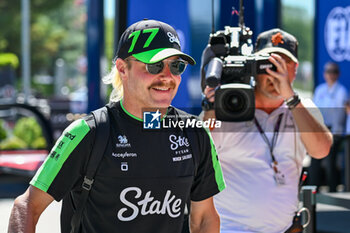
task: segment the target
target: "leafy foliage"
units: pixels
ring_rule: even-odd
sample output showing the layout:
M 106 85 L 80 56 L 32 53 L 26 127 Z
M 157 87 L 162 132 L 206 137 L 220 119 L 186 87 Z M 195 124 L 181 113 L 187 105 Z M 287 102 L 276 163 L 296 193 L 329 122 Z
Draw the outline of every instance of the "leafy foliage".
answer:
M 8 150 L 23 149 L 27 148 L 27 144 L 21 139 L 15 136 L 13 136 L 6 139 L 0 143 L 0 149 L 3 150 Z
M 106 19 L 105 22 L 105 52 L 106 58 L 108 62 L 108 66 L 109 65 L 113 64 L 109 61 L 112 61 L 115 55 L 114 48 L 115 44 L 114 43 L 114 19 Z M 109 66 L 108 68 L 110 68 Z
M 313 87 L 313 77 L 312 71 L 308 73 L 303 73 L 302 67 L 303 63 L 308 64 L 312 64 L 314 51 L 313 50 L 314 37 L 313 22 L 313 15 L 309 14 L 306 9 L 298 7 L 285 5 L 282 9 L 282 28 L 292 34 L 297 38 L 299 43 L 298 52 L 298 56 L 300 65 L 295 82 L 294 83 L 294 87 L 308 91 L 312 91 Z
M 7 137 L 7 135 L 6 131 L 3 126 L 4 123 L 3 120 L 0 119 L 0 141 L 1 141 Z
M 44 72 L 52 75 L 54 71 L 53 67 L 57 58 L 60 57 L 67 58 L 69 62 L 77 58 L 85 46 L 84 41 L 85 20 L 84 16 L 85 10 L 84 4 L 79 3 L 75 0 L 52 0 L 48 1 L 42 0 L 31 0 L 30 13 L 31 27 L 30 31 L 31 37 L 31 69 L 33 74 Z M 0 26 L 1 30 L 0 37 L 0 52 L 10 52 L 20 56 L 21 52 L 21 1 L 0 1 Z
M 45 148 L 46 144 L 46 142 L 42 135 L 42 130 L 40 126 L 33 117 L 25 117 L 27 118 L 22 118 L 18 120 L 14 128 L 13 132 L 14 136 L 15 136 L 24 141 L 28 146 L 29 147 L 35 149 L 41 148 Z
M 13 68 L 17 68 L 19 64 L 19 62 L 18 58 L 15 54 L 11 53 L 0 53 L 0 67 L 7 66 L 9 66 Z
M 42 149 L 46 147 L 46 141 L 44 137 L 40 137 L 38 138 L 37 138 L 32 142 L 31 147 L 33 148 L 40 149 L 38 148 Z
M 287 31 L 293 35 L 297 38 L 299 43 L 298 54 L 300 61 L 313 61 L 312 53 L 313 54 L 312 48 L 313 50 L 313 23 L 312 19 L 307 13 L 305 9 L 300 8 L 296 7 L 287 6 L 282 10 L 283 19 L 282 24 L 282 28 Z

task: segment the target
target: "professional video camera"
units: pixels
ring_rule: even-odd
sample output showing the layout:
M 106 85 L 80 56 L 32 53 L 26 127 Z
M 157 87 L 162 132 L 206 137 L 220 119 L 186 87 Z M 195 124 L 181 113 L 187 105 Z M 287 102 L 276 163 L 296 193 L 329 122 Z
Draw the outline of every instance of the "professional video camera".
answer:
M 213 106 L 205 97 L 202 102 L 202 107 L 206 110 L 215 108 L 216 118 L 223 121 L 245 121 L 254 119 L 255 105 L 255 98 L 254 94 L 255 78 L 257 74 L 266 73 L 266 67 L 275 70 L 274 65 L 268 61 L 268 55 L 261 55 L 253 54 L 252 36 L 253 32 L 249 28 L 244 25 L 244 17 L 243 0 L 240 0 L 239 23 L 239 27 L 235 27 L 225 26 L 225 30 L 218 31 L 214 33 L 214 29 L 209 38 L 209 42 L 202 55 L 201 68 L 201 82 L 202 92 L 207 84 L 210 87 L 216 87 L 215 92 L 215 101 Z

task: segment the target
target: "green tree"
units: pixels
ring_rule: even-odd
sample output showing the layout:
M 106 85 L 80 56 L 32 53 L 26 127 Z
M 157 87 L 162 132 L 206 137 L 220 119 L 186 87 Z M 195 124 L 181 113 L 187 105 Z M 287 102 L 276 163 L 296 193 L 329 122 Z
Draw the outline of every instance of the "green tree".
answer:
M 3 120 L 0 119 L 0 141 L 1 141 L 7 137 L 7 135 L 6 131 L 3 126 L 4 123 Z
M 61 27 L 64 31 L 64 35 L 60 41 L 56 58 L 63 58 L 68 64 L 72 64 L 77 65 L 75 63 L 78 57 L 84 53 L 86 45 L 86 36 L 85 32 L 86 22 L 86 10 L 85 5 L 74 5 L 72 0 L 66 2 L 63 6 L 55 11 L 50 13 L 48 17 L 50 17 L 52 23 Z
M 26 117 L 18 120 L 15 126 L 13 131 L 13 135 L 22 140 L 31 148 L 37 149 L 40 148 L 45 148 L 46 146 L 46 142 L 42 134 L 42 130 L 40 126 L 33 117 Z
M 85 47 L 85 6 L 82 1 L 70 0 L 52 0 L 48 1 L 38 0 L 31 0 L 31 16 L 30 20 L 31 42 L 31 70 L 33 75 L 41 73 L 53 75 L 54 71 L 54 65 L 57 58 L 63 58 L 68 62 L 74 62 L 82 53 Z M 21 1 L 17 0 L 14 1 L 6 0 L 0 2 L 0 52 L 12 52 L 20 57 L 21 53 Z
M 111 65 L 111 62 L 115 55 L 114 52 L 114 46 L 115 48 L 114 39 L 114 19 L 106 19 L 105 22 L 105 53 L 108 64 L 109 65 Z M 109 66 L 108 68 L 110 68 Z
M 304 61 L 313 61 L 313 20 L 306 10 L 301 8 L 288 6 L 285 6 L 282 10 L 282 28 L 292 34 L 298 39 L 299 45 L 298 52 L 299 60 Z
M 313 15 L 308 14 L 307 10 L 302 8 L 285 5 L 282 9 L 282 28 L 292 34 L 297 38 L 299 43 L 298 52 L 299 63 L 302 65 L 307 63 L 312 64 L 313 62 L 313 25 Z M 296 79 L 293 85 L 297 88 L 309 91 L 311 91 L 313 86 L 312 72 L 307 74 L 303 74 L 303 71 L 300 67 Z
M 12 137 L 7 138 L 3 141 L 1 141 L 0 145 L 0 149 L 3 150 L 12 150 L 21 149 L 25 149 L 27 148 L 27 144 L 22 140 L 19 138 L 15 136 L 10 136 Z
M 11 53 L 0 53 L 0 67 L 9 66 L 14 69 L 18 67 L 19 63 L 19 61 L 16 55 Z
M 1 30 L 0 37 L 0 52 L 11 52 L 20 55 L 21 43 L 21 1 L 8 1 L 0 1 L 0 26 Z M 31 27 L 31 35 L 34 42 L 35 42 L 38 29 L 38 24 L 42 25 L 44 30 L 48 33 L 41 36 L 43 41 L 46 41 L 53 36 L 55 36 L 55 34 L 47 30 L 47 21 L 43 20 L 42 16 L 47 14 L 58 9 L 63 6 L 66 2 L 70 2 L 73 0 L 52 0 L 48 1 L 36 0 L 31 0 L 31 6 L 30 4 L 31 14 L 30 21 Z M 37 44 L 33 44 L 32 47 L 33 52 L 31 56 L 36 57 L 36 48 Z M 37 67 L 34 61 L 33 63 L 33 67 Z M 45 53 L 45 50 L 41 50 L 40 49 L 41 53 Z M 41 46 L 48 43 L 40 43 Z

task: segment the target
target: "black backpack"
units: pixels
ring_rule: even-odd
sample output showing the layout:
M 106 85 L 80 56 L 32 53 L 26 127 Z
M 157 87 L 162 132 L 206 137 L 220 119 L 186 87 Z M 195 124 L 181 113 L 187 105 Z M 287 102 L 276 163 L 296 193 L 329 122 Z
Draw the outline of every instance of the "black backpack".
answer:
M 108 107 L 106 106 L 91 112 L 94 118 L 94 120 L 96 129 L 95 134 L 94 145 L 91 152 L 89 161 L 87 165 L 86 173 L 83 180 L 82 187 L 81 198 L 72 217 L 71 224 L 71 233 L 78 233 L 80 230 L 80 226 L 81 218 L 84 207 L 86 203 L 92 186 L 94 181 L 94 177 L 96 173 L 97 169 L 104 154 L 107 144 L 109 140 L 104 140 L 109 138 L 110 130 L 110 122 L 108 112 Z

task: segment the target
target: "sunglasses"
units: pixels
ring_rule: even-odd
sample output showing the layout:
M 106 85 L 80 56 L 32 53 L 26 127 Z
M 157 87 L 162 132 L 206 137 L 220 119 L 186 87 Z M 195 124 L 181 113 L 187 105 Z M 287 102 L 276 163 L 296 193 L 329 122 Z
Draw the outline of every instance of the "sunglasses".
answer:
M 164 62 L 165 63 L 167 63 L 172 74 L 177 76 L 182 74 L 185 70 L 188 64 L 186 61 L 179 59 L 175 60 L 165 61 L 165 60 L 150 64 L 146 63 L 143 64 L 147 65 L 146 66 L 146 70 L 151 74 L 155 75 L 161 73 L 165 66 Z M 131 60 L 143 63 L 140 61 L 136 59 L 129 59 L 127 60 Z
M 340 73 L 339 72 L 339 71 L 335 69 L 329 69 L 324 71 L 327 73 L 336 74 Z

